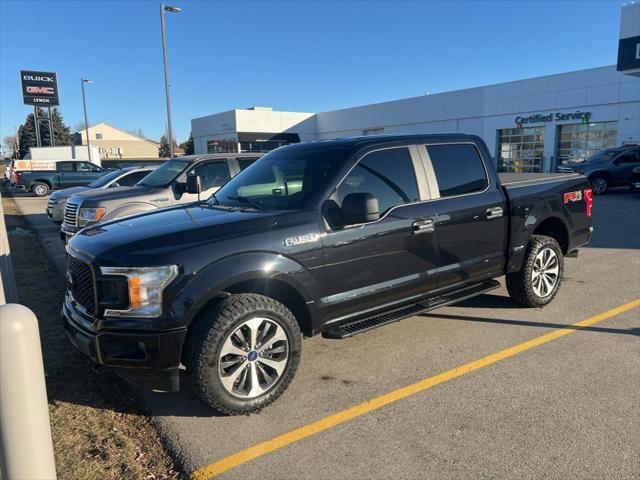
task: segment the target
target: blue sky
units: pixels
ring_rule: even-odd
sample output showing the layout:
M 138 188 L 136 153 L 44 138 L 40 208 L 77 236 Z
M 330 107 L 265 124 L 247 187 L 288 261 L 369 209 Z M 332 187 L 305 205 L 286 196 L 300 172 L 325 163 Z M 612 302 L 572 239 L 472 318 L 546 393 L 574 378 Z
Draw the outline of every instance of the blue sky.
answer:
M 621 1 L 506 1 L 428 2 L 344 1 L 226 2 L 177 0 L 170 3 L 183 8 L 183 13 L 167 15 L 174 134 L 180 143 L 189 136 L 191 118 L 235 108 L 267 105 L 279 110 L 315 112 L 531 77 L 616 63 Z M 13 133 L 31 109 L 22 104 L 19 80 L 20 68 L 58 72 L 62 115 L 71 127 L 83 120 L 79 78 L 91 78 L 95 83 L 87 87 L 90 125 L 103 121 L 126 130 L 141 128 L 147 137 L 158 139 L 164 131 L 166 120 L 158 1 L 52 1 L 38 2 L 0 0 L 0 138 Z

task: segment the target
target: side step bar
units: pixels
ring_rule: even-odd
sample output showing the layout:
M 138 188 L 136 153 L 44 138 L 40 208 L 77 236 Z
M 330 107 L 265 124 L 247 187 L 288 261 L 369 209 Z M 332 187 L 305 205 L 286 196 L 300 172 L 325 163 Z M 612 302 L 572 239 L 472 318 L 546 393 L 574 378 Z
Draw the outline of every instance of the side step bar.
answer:
M 412 304 L 394 308 L 363 318 L 347 323 L 328 328 L 322 332 L 322 337 L 336 339 L 345 338 L 360 333 L 430 310 L 462 301 L 479 295 L 491 290 L 499 288 L 500 284 L 495 280 L 488 280 L 483 282 L 452 291 Z

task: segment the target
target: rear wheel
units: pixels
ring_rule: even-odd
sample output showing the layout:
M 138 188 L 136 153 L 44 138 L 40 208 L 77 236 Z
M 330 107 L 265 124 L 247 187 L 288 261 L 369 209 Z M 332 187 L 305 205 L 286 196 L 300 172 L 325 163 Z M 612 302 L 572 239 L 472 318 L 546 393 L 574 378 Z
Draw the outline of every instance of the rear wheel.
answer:
M 591 187 L 594 194 L 598 195 L 603 194 L 608 190 L 609 186 L 609 181 L 607 177 L 603 175 L 596 175 L 590 178 Z
M 50 192 L 50 188 L 46 183 L 40 182 L 34 182 L 31 187 L 31 190 L 36 196 L 40 197 L 48 195 Z
M 527 307 L 541 307 L 552 301 L 559 289 L 563 275 L 564 263 L 562 251 L 557 241 L 551 237 L 540 235 L 533 235 L 527 249 L 526 255 L 520 271 L 507 274 L 506 281 L 508 292 L 513 300 Z
M 278 398 L 286 389 L 293 378 L 298 367 L 301 350 L 302 335 L 295 317 L 285 306 L 268 297 L 255 294 L 231 295 L 203 313 L 191 334 L 187 354 L 187 360 L 194 390 L 203 401 L 219 412 L 228 415 L 244 414 L 258 411 Z

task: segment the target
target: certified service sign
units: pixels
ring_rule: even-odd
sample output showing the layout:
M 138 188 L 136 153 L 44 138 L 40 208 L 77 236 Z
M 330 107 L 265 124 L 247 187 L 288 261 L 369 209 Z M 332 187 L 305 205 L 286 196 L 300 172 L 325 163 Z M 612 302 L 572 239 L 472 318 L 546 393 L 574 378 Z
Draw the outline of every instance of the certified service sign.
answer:
M 28 71 L 20 70 L 23 99 L 23 103 L 27 105 L 42 106 L 48 107 L 59 105 L 59 99 L 56 73 L 52 72 Z

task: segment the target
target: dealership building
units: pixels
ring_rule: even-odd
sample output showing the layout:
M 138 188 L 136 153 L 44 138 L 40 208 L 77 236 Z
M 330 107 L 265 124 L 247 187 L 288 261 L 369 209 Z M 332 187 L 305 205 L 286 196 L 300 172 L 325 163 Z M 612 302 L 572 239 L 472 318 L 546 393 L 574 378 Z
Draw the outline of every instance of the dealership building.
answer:
M 554 172 L 558 164 L 569 159 L 582 159 L 603 148 L 640 143 L 640 2 L 622 7 L 621 25 L 617 65 L 607 66 L 460 90 L 403 99 L 319 113 L 284 112 L 262 107 L 232 110 L 193 119 L 191 124 L 195 153 L 268 151 L 288 143 L 365 135 L 392 134 L 421 134 L 455 132 L 479 135 L 486 142 L 498 168 L 502 171 L 535 172 Z

